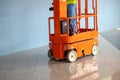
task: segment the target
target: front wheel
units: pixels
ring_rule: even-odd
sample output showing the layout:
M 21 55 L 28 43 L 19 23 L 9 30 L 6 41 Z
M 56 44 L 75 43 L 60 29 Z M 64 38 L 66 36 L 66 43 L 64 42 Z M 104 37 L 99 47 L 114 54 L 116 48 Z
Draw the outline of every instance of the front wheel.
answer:
M 73 62 L 77 60 L 77 52 L 73 50 L 69 51 L 67 53 L 67 59 L 69 62 Z
M 97 45 L 93 45 L 92 50 L 92 55 L 95 56 L 98 54 L 98 46 Z

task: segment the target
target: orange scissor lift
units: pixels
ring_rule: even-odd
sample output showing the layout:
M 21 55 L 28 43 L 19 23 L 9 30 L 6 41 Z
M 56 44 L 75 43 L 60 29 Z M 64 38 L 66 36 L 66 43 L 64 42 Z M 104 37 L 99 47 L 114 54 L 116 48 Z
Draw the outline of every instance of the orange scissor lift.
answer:
M 49 47 L 48 56 L 49 58 L 58 60 L 68 58 L 66 59 L 70 62 L 73 62 L 77 60 L 78 57 L 81 57 L 87 55 L 96 55 L 98 52 L 98 21 L 97 16 L 98 0 L 81 0 L 77 0 L 77 15 L 74 17 L 67 17 L 67 0 L 53 0 L 53 4 L 52 2 L 53 7 L 49 9 L 53 11 L 53 17 L 49 17 L 48 21 L 49 37 L 49 42 L 50 40 Z M 78 32 L 77 34 L 70 36 L 69 33 L 69 20 L 73 18 L 77 20 L 76 23 L 77 27 L 74 28 L 77 28 Z M 90 20 L 89 18 L 92 18 L 93 26 L 94 27 L 91 27 L 89 26 Z M 51 20 L 53 20 L 53 34 L 51 31 Z M 90 4 L 89 6 L 89 1 L 91 1 L 91 6 L 92 12 L 89 12 Z M 84 3 L 84 8 L 83 8 L 82 7 L 82 3 Z M 84 22 L 82 24 L 82 20 L 83 18 Z M 82 13 L 82 8 L 83 10 L 83 12 Z M 84 27 L 81 26 L 85 25 L 84 26 Z

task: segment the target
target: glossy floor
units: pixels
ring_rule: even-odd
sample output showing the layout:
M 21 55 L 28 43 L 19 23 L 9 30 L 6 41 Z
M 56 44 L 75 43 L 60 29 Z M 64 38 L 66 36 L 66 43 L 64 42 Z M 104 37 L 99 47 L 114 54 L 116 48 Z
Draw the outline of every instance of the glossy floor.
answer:
M 106 31 L 100 33 L 102 37 L 103 37 L 117 48 L 120 50 L 120 28 L 116 28 L 118 29 L 114 29 Z
M 0 80 L 120 80 L 120 53 L 119 49 L 114 46 L 109 42 L 101 36 L 99 36 L 99 54 L 96 56 L 95 57 L 91 56 L 87 56 L 83 58 L 79 58 L 75 63 L 70 63 L 66 62 L 66 60 L 59 61 L 49 60 L 49 58 L 47 56 L 48 46 L 45 46 L 40 48 L 24 51 L 14 54 L 0 57 Z

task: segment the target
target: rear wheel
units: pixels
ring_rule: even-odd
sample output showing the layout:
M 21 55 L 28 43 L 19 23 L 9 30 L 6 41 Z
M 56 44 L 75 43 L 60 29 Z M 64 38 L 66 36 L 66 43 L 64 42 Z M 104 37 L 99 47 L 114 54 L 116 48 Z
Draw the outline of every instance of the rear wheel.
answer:
M 53 54 L 51 49 L 49 49 L 48 52 L 48 57 L 51 59 L 53 59 Z
M 92 48 L 92 55 L 94 56 L 98 54 L 98 46 L 96 45 L 95 44 Z
M 61 60 L 58 58 L 57 58 L 53 58 L 57 61 Z
M 69 62 L 73 62 L 77 60 L 77 52 L 75 50 L 71 50 L 67 52 L 67 59 Z

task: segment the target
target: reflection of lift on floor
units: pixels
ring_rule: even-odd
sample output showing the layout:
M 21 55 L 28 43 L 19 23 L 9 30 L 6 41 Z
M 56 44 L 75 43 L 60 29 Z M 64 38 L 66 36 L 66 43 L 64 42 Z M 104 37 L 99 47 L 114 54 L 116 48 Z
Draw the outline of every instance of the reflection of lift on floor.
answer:
M 49 35 L 49 39 L 50 43 L 49 44 L 50 50 L 48 51 L 48 55 L 51 59 L 53 58 L 57 60 L 62 59 L 68 58 L 66 59 L 70 62 L 72 62 L 76 61 L 77 58 L 80 57 L 87 55 L 91 55 L 89 54 L 96 55 L 98 52 L 98 25 L 97 16 L 98 0 L 77 0 L 77 15 L 74 17 L 67 17 L 67 0 L 53 0 L 53 7 L 52 7 L 49 9 L 53 11 L 53 17 L 49 17 L 48 21 Z M 69 20 L 75 18 L 77 21 L 77 26 L 78 34 L 77 34 L 70 36 L 69 35 Z M 50 25 L 53 24 L 52 26 Z M 52 30 L 53 28 L 53 32 Z
M 99 71 L 98 64 L 98 60 L 96 56 L 92 57 L 94 56 L 89 56 L 87 57 L 82 60 L 80 60 L 80 59 L 75 62 L 70 64 L 68 63 L 59 62 L 59 63 L 53 60 L 50 60 L 48 64 L 50 71 L 50 77 L 51 79 L 49 80 L 98 80 L 99 76 L 99 74 L 98 69 Z

